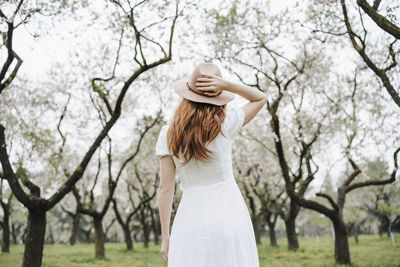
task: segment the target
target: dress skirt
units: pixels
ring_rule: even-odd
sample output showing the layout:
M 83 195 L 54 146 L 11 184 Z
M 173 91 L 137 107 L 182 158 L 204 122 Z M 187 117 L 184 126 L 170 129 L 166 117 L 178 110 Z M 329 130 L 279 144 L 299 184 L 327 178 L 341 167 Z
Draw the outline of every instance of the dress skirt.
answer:
M 238 186 L 233 177 L 210 185 L 202 186 L 194 186 L 183 189 L 183 194 L 176 213 L 171 230 L 168 258 L 168 267 L 259 267 L 258 252 L 252 222 L 245 202 Z

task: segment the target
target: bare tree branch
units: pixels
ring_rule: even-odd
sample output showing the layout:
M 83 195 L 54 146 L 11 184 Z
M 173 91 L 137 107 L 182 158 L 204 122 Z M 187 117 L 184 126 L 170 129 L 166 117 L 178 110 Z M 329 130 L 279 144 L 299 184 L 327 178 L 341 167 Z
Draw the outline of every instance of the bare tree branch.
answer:
M 96 82 L 98 81 L 107 82 L 115 78 L 115 73 L 116 67 L 118 64 L 119 59 L 120 55 L 120 51 L 122 46 L 122 41 L 124 33 L 124 31 L 122 28 L 119 41 L 116 58 L 115 61 L 111 75 L 109 78 L 102 78 L 98 77 L 94 78 L 91 80 L 92 90 L 97 93 L 100 98 L 101 99 L 102 99 L 110 115 L 112 115 L 113 111 L 109 101 L 108 98 L 108 91 L 106 92 L 103 91 L 103 85 L 97 85 Z
M 394 164 L 394 168 L 389 178 L 384 180 L 371 180 L 363 182 L 356 183 L 347 187 L 346 189 L 346 193 L 358 188 L 369 186 L 375 186 L 388 184 L 393 182 L 396 180 L 396 176 L 398 169 L 398 164 L 397 160 L 398 154 L 400 151 L 400 147 L 396 149 L 393 156 Z
M 374 10 L 377 11 L 379 7 L 381 0 L 374 0 L 373 7 Z
M 359 168 L 353 160 L 349 157 L 348 158 L 348 159 L 353 169 L 353 171 L 349 177 L 343 182 L 343 186 L 349 186 L 352 182 L 361 172 L 360 168 Z
M 316 196 L 322 197 L 327 199 L 331 205 L 334 209 L 334 210 L 338 212 L 339 211 L 339 207 L 337 205 L 329 195 L 324 193 L 316 193 Z
M 70 101 L 71 95 L 70 93 L 68 96 L 67 103 L 66 103 L 62 112 L 59 119 L 57 126 L 57 130 L 62 140 L 62 143 L 59 150 L 59 154 L 62 154 L 63 150 L 66 140 L 66 139 L 61 130 L 61 124 L 64 118 Z
M 357 3 L 370 18 L 382 29 L 397 39 L 400 39 L 400 28 L 388 20 L 377 12 L 377 8 L 380 2 L 381 1 L 375 1 L 373 6 L 372 8 L 366 0 L 357 0 Z
M 370 58 L 366 53 L 365 44 L 359 36 L 354 33 L 351 26 L 347 13 L 347 8 L 344 0 L 340 0 L 341 2 L 345 25 L 347 29 L 351 42 L 354 48 L 358 53 L 370 69 L 374 71 L 374 72 L 382 81 L 384 86 L 396 104 L 400 107 L 400 96 L 398 92 L 394 88 L 389 79 L 386 73 L 385 69 L 380 69 Z M 361 42 L 362 46 L 360 47 L 356 40 L 355 41 L 356 36 Z
M 34 204 L 32 202 L 30 198 L 22 188 L 16 175 L 13 170 L 9 161 L 9 156 L 7 152 L 5 140 L 5 136 L 4 132 L 5 130 L 4 126 L 0 124 L 0 161 L 2 165 L 3 171 L 3 175 L 7 180 L 12 190 L 19 202 L 20 202 L 29 208 L 33 207 Z
M 0 72 L 0 95 L 4 89 L 11 83 L 17 74 L 18 71 L 23 62 L 21 58 L 13 51 L 13 36 L 14 26 L 12 22 L 7 22 L 8 29 L 6 39 L 5 41 L 7 50 L 7 58 Z M 12 71 L 8 77 L 9 78 L 5 78 L 6 74 L 14 60 L 15 57 L 17 60 L 17 62 Z

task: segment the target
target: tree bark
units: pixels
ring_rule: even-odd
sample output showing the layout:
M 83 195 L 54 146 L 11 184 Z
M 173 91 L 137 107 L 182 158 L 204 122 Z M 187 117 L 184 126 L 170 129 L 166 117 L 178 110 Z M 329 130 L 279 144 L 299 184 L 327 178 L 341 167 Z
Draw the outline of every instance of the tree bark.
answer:
M 5 253 L 9 253 L 10 238 L 10 234 L 9 221 L 8 215 L 4 214 L 2 226 L 3 231 L 2 236 L 2 252 Z
M 348 238 L 347 227 L 342 218 L 338 217 L 333 220 L 333 221 L 335 236 L 335 259 L 336 263 L 341 264 L 351 264 L 349 248 L 348 242 Z
M 133 250 L 133 244 L 131 234 L 129 228 L 129 226 L 123 227 L 125 241 L 128 252 L 130 250 Z
M 149 247 L 149 235 L 150 233 L 149 228 L 145 223 L 143 226 L 143 237 L 144 247 L 147 248 Z
M 16 245 L 17 243 L 17 235 L 15 227 L 15 223 L 13 223 L 11 227 L 11 231 L 13 239 L 14 244 Z
M 369 4 L 366 0 L 357 0 L 357 3 L 372 20 L 382 29 L 386 32 L 390 34 L 397 39 L 400 39 L 400 28 L 398 27 L 388 19 L 385 17 L 379 14 L 376 9 L 375 9 L 371 6 Z
M 93 216 L 94 235 L 95 249 L 95 257 L 99 259 L 104 259 L 105 257 L 105 250 L 104 245 L 105 241 L 105 237 L 102 225 L 102 217 Z
M 353 236 L 356 244 L 360 243 L 359 242 L 358 236 L 360 231 L 360 227 L 359 223 L 355 222 L 349 222 L 347 223 L 348 237 Z
M 91 234 L 92 228 L 91 226 L 88 230 L 82 229 L 85 235 L 85 241 L 87 244 L 91 243 Z
M 123 220 L 120 213 L 119 212 L 117 207 L 117 203 L 115 199 L 112 200 L 113 204 L 113 208 L 118 222 L 122 228 L 124 233 L 124 238 L 128 252 L 129 250 L 133 250 L 133 244 L 131 234 L 129 227 L 130 221 L 132 217 L 135 212 L 135 210 L 128 216 L 125 222 Z
M 389 219 L 389 227 L 388 232 L 389 230 L 389 236 L 391 239 L 392 245 L 395 246 L 396 244 L 396 242 L 394 236 L 392 232 L 392 223 Z
M 145 206 L 140 209 L 140 219 L 142 227 L 143 233 L 143 237 L 144 247 L 147 248 L 148 248 L 149 244 L 149 232 L 150 234 L 149 228 L 146 221 L 146 215 L 147 215 L 145 211 L 146 207 Z
M 48 229 L 49 227 L 48 233 L 49 231 L 48 238 L 48 244 L 54 245 L 53 244 L 55 243 L 54 236 L 52 230 L 51 224 L 48 224 Z
M 252 216 L 251 220 L 252 218 L 253 227 L 255 235 L 256 242 L 257 244 L 261 244 L 260 233 L 260 216 Z
M 154 235 L 154 244 L 157 245 L 159 244 L 159 233 L 158 228 L 157 226 L 158 222 L 155 218 L 155 213 L 151 207 L 150 208 L 151 219 L 152 225 L 151 223 L 153 233 Z
M 154 244 L 157 245 L 159 244 L 159 238 L 160 234 L 159 227 L 155 224 L 153 227 L 154 240 Z
M 285 220 L 286 231 L 288 243 L 288 249 L 291 250 L 297 250 L 299 247 L 299 245 L 296 231 L 295 230 L 295 218 L 290 217 L 288 220 Z
M 273 213 L 268 211 L 268 213 L 266 217 L 266 220 L 269 230 L 270 245 L 274 247 L 278 247 L 277 242 L 276 236 L 275 227 L 279 214 L 277 213 Z
M 390 226 L 390 219 L 385 215 L 383 215 L 382 218 L 380 227 L 381 231 L 386 233 L 387 237 L 390 237 L 389 224 Z
M 7 204 L 3 203 L 1 203 L 3 208 L 3 214 L 4 212 L 2 224 L 1 225 L 3 230 L 2 237 L 2 252 L 5 253 L 9 253 L 10 237 L 9 214 L 10 216 L 10 203 L 8 202 Z
M 27 233 L 25 243 L 25 249 L 24 254 L 23 267 L 40 267 L 42 263 L 42 255 L 43 251 L 44 241 L 46 226 L 46 211 L 39 212 L 33 210 L 29 210 L 28 220 Z
M 390 78 L 387 74 L 387 69 L 380 68 L 377 66 L 366 52 L 366 49 L 364 41 L 360 46 L 356 40 L 356 35 L 353 30 L 348 17 L 347 12 L 347 8 L 345 2 L 345 0 L 341 0 L 342 11 L 344 18 L 344 22 L 351 41 L 352 45 L 361 57 L 366 64 L 380 79 L 389 94 L 398 107 L 400 107 L 400 96 L 399 94 L 391 82 Z M 381 24 L 381 23 L 378 24 L 376 20 L 368 14 L 377 24 L 380 27 L 386 31 L 396 37 L 396 31 L 398 35 L 399 29 L 393 24 L 394 28 L 386 23 Z M 395 57 L 396 56 L 392 56 L 392 63 L 394 67 L 397 63 Z M 386 22 L 390 22 L 387 19 Z
M 358 233 L 357 232 L 355 233 L 354 234 L 355 243 L 358 244 L 359 242 Z
M 70 245 L 72 246 L 76 244 L 76 241 L 79 230 L 80 215 L 81 214 L 77 213 L 71 218 L 73 218 L 73 222 L 71 234 L 70 239 Z
M 269 231 L 270 245 L 274 247 L 277 247 L 278 246 L 277 243 L 275 228 L 275 224 L 269 223 L 268 222 Z

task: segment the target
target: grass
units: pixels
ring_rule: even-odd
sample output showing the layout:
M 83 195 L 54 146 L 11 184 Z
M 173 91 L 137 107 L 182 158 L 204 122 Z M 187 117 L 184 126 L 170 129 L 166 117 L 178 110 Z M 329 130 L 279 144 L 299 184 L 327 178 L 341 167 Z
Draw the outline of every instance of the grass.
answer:
M 142 243 L 134 243 L 134 251 L 127 251 L 124 244 L 106 244 L 106 260 L 96 260 L 94 257 L 94 248 L 93 244 L 79 244 L 72 247 L 68 245 L 46 245 L 44 250 L 43 267 L 51 267 L 66 266 L 71 267 L 75 266 L 86 267 L 98 266 L 117 267 L 131 266 L 138 267 L 163 267 L 167 266 L 164 262 L 159 251 L 160 247 L 153 244 L 147 249 L 144 248 Z M 333 240 L 329 237 L 323 237 L 318 241 L 313 238 L 299 238 L 300 248 L 297 252 L 291 252 L 287 251 L 287 244 L 284 238 L 278 241 L 279 247 L 270 247 L 268 239 L 264 238 L 258 248 L 261 267 L 278 266 L 335 266 L 333 255 Z M 359 237 L 359 243 L 355 244 L 354 239 L 350 239 L 350 245 L 351 257 L 353 266 L 376 266 L 383 267 L 395 266 L 400 267 L 400 245 L 392 246 L 388 237 L 371 236 L 363 235 Z M 0 267 L 13 267 L 22 265 L 23 252 L 24 247 L 20 245 L 10 247 L 11 254 L 0 254 Z M 396 235 L 396 240 L 400 241 L 400 235 Z
M 313 238 L 299 238 L 300 248 L 295 252 L 291 252 L 287 250 L 287 241 L 281 238 L 278 242 L 279 248 L 270 247 L 268 240 L 263 240 L 262 244 L 258 247 L 260 262 L 260 267 L 281 266 L 336 266 L 334 259 L 334 243 L 331 237 L 323 237 L 318 241 Z M 388 237 L 384 236 L 381 238 L 377 235 L 363 235 L 359 237 L 359 244 L 355 243 L 353 238 L 349 239 L 350 250 L 352 266 L 359 266 L 400 267 L 400 245 L 393 246 Z M 396 235 L 396 240 L 400 240 L 400 235 Z

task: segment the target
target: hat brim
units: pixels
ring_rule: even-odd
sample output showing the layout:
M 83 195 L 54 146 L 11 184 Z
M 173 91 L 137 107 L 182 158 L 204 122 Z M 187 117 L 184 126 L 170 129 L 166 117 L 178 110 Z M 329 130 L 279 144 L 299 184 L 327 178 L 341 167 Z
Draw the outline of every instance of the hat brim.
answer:
M 190 75 L 180 79 L 175 82 L 174 81 L 173 87 L 176 93 L 182 97 L 189 100 L 194 102 L 205 103 L 221 106 L 228 103 L 234 99 L 235 95 L 232 93 L 224 90 L 217 96 L 209 96 L 197 94 L 193 92 L 187 88 L 187 83 L 190 79 Z

